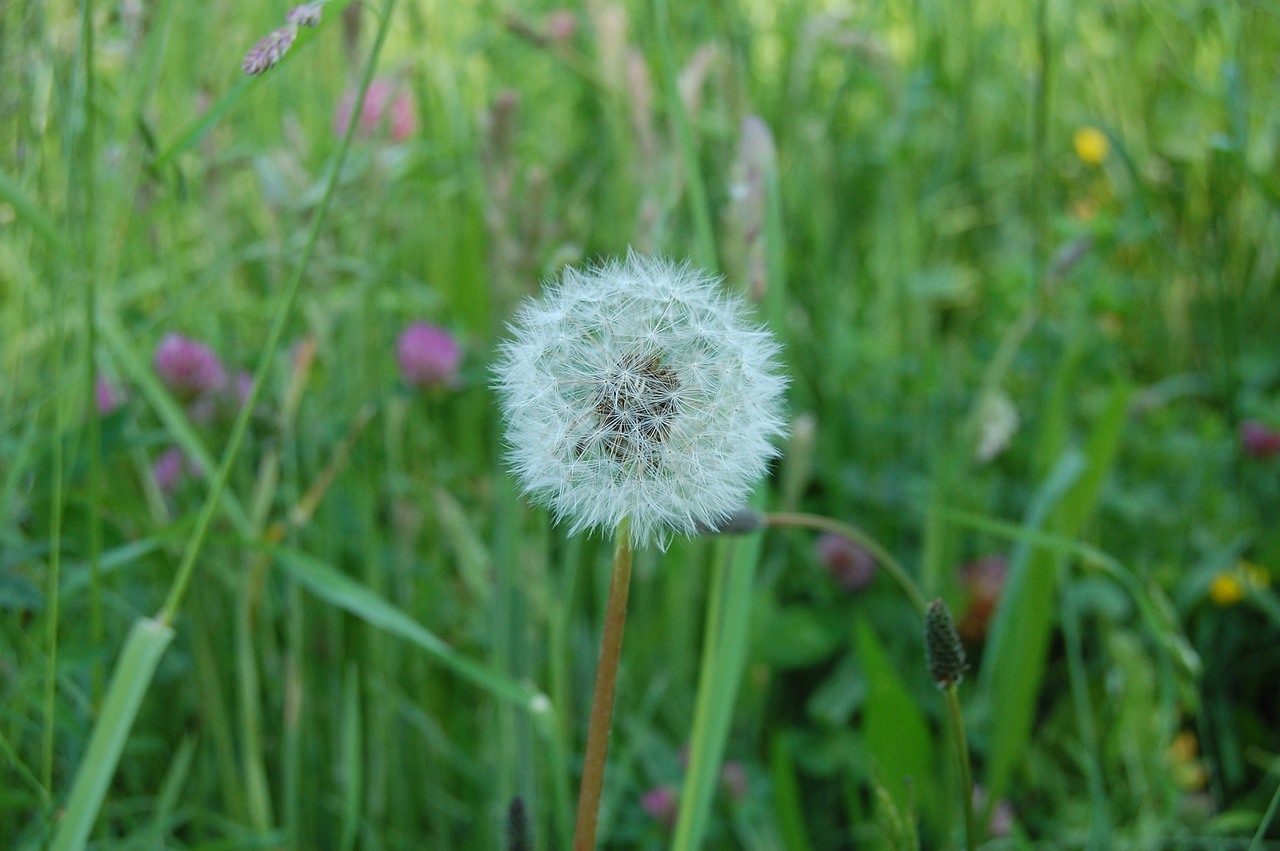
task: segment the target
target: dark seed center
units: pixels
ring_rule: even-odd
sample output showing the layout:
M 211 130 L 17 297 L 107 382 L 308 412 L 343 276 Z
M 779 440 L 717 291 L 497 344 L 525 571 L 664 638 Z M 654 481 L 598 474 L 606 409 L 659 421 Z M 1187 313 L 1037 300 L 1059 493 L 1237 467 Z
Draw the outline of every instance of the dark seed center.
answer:
M 678 408 L 677 392 L 679 388 L 679 377 L 656 355 L 629 355 L 620 361 L 614 370 L 598 387 L 594 409 L 603 435 L 602 443 L 606 452 L 620 462 L 641 461 L 650 466 L 658 465 L 657 445 L 665 440 L 669 433 Z

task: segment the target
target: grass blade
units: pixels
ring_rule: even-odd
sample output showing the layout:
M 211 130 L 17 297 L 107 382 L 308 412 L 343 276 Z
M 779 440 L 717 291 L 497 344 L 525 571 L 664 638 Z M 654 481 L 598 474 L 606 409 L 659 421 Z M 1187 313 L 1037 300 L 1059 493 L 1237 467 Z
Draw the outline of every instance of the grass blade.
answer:
M 708 824 L 711 805 L 718 783 L 718 772 L 722 761 L 748 649 L 748 632 L 756 568 L 763 535 L 757 533 L 747 537 L 718 540 L 715 574 L 708 604 L 716 614 L 709 619 L 693 729 L 691 733 L 689 765 L 679 804 L 679 814 L 672 848 L 676 851 L 691 851 L 701 846 Z
M 918 806 L 931 816 L 936 815 L 936 776 L 932 742 L 927 724 L 912 695 L 874 632 L 865 620 L 858 620 L 855 629 L 855 644 L 869 687 L 864 714 L 863 733 L 877 773 L 899 812 L 909 813 Z
M 52 219 L 47 216 L 37 203 L 26 194 L 18 183 L 4 171 L 0 169 L 0 199 L 11 205 L 18 218 L 27 222 L 35 233 L 45 240 L 54 250 L 60 250 L 64 242 Z
M 406 640 L 423 650 L 457 674 L 499 699 L 513 703 L 530 711 L 536 711 L 545 704 L 546 698 L 535 690 L 512 680 L 467 658 L 405 613 L 370 590 L 326 563 L 298 551 L 285 548 L 276 548 L 273 553 L 278 564 L 300 583 L 318 597 L 380 629 Z
M 122 649 L 117 667 L 110 681 L 84 757 L 78 769 L 61 823 L 50 847 L 51 851 L 77 851 L 84 848 L 100 809 L 143 698 L 150 685 L 160 658 L 175 634 L 172 628 L 156 620 L 143 618 L 135 623 Z

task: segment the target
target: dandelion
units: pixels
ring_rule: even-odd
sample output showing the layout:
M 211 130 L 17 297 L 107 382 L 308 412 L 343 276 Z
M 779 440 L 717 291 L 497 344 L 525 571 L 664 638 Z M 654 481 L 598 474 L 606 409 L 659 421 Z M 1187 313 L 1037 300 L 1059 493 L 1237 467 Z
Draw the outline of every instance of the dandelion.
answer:
M 400 336 L 397 347 L 397 357 L 401 376 L 405 383 L 418 388 L 456 385 L 458 378 L 458 371 L 462 355 L 461 348 L 453 336 L 443 328 L 419 322 L 411 324 Z
M 1073 136 L 1073 145 L 1080 160 L 1087 165 L 1095 166 L 1101 164 L 1105 159 L 1109 151 L 1109 140 L 1104 132 L 1094 126 L 1085 126 L 1076 130 Z
M 721 528 L 740 509 L 776 451 L 770 441 L 784 431 L 779 409 L 785 383 L 777 368 L 778 347 L 769 334 L 749 321 L 743 301 L 720 292 L 715 280 L 686 266 L 629 253 L 626 259 L 583 270 L 567 269 L 561 281 L 520 307 L 495 369 L 495 384 L 507 425 L 508 457 L 526 492 L 570 524 L 570 534 L 589 528 L 615 531 L 615 552 L 585 750 L 573 848 L 594 849 L 634 546 L 652 542 L 663 548 L 672 533 L 693 534 L 700 528 Z
M 617 529 L 627 518 L 631 543 L 666 545 L 671 533 L 692 534 L 700 527 L 717 527 L 740 507 L 776 452 L 771 440 L 784 432 L 780 411 L 784 380 L 777 372 L 778 347 L 769 334 L 749 321 L 743 301 L 720 292 L 714 280 L 688 266 L 631 254 L 626 259 L 583 270 L 571 269 L 540 298 L 522 304 L 512 328 L 514 337 L 502 347 L 496 382 L 507 424 L 509 459 L 526 491 L 570 525 L 570 534 L 587 529 Z
M 208 346 L 177 333 L 170 333 L 162 339 L 154 354 L 154 366 L 157 373 L 172 392 L 184 400 L 190 400 L 222 389 L 226 381 L 226 371 L 218 355 Z

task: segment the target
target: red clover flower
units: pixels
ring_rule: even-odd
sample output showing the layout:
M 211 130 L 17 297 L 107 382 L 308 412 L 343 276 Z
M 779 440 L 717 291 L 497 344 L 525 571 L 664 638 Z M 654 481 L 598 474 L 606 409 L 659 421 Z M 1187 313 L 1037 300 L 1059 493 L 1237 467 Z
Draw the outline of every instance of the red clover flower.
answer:
M 454 337 L 445 329 L 425 323 L 412 323 L 402 334 L 397 344 L 397 357 L 401 376 L 405 383 L 418 388 L 437 386 L 452 386 L 457 384 L 462 351 Z
M 155 351 L 154 366 L 159 376 L 173 393 L 183 400 L 189 400 L 221 390 L 226 382 L 226 371 L 218 355 L 208 346 L 177 333 L 170 333 L 163 338 Z

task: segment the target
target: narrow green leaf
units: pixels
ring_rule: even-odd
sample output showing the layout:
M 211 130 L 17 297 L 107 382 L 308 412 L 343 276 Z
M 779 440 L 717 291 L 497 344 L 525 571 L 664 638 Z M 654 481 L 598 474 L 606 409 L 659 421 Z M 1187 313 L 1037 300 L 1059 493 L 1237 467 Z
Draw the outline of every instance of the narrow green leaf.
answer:
M 981 684 L 989 702 L 987 786 L 992 799 L 998 799 L 1007 789 L 1014 767 L 1025 756 L 1036 699 L 1042 681 L 1047 649 L 1055 617 L 1054 598 L 1057 576 L 1052 553 L 1020 540 L 1010 558 L 1009 575 L 991 629 L 983 659 Z M 1033 499 L 1023 528 L 1038 532 L 1070 488 L 1084 472 L 1084 457 L 1077 451 L 1068 451 L 1057 463 Z
M 770 775 L 772 782 L 772 801 L 784 848 L 788 851 L 810 851 L 811 847 L 806 829 L 800 792 L 786 738 L 781 734 L 774 734 L 770 748 Z
M 167 844 L 168 823 L 178 805 L 180 797 L 190 772 L 196 750 L 196 735 L 187 735 L 182 740 L 171 761 L 163 783 L 158 794 L 151 823 L 151 842 L 155 848 L 164 848 Z
M 341 838 L 338 847 L 344 851 L 354 848 L 358 834 L 361 798 L 363 793 L 363 762 L 361 757 L 364 734 L 359 695 L 359 669 L 353 665 L 348 668 L 344 678 L 340 752 L 341 756 Z
M 709 598 L 709 613 L 693 728 L 690 740 L 690 761 L 679 803 L 678 816 L 672 848 L 676 851 L 692 851 L 701 847 L 708 825 L 711 804 L 716 792 L 720 770 L 749 646 L 749 630 L 755 574 L 763 535 L 756 533 L 748 536 L 718 539 L 715 572 Z
M 1025 758 L 1036 703 L 1042 683 L 1048 645 L 1056 615 L 1057 555 L 1027 539 L 1019 542 L 1011 559 L 1009 576 L 984 655 L 982 685 L 990 703 L 990 719 L 987 787 L 992 801 L 1007 792 L 1016 766 Z M 1069 539 L 1077 535 L 1093 508 L 1118 450 L 1130 394 L 1127 386 L 1118 386 L 1093 430 L 1084 452 L 1069 449 L 1059 460 L 1035 497 L 1024 526 L 1034 534 L 1046 527 Z
M 509 701 L 530 711 L 542 711 L 547 705 L 547 699 L 535 690 L 512 680 L 464 656 L 402 611 L 377 595 L 373 591 L 326 563 L 298 551 L 286 548 L 276 548 L 272 551 L 278 564 L 315 595 L 378 628 L 411 642 L 454 672 L 498 698 Z
M 87 750 L 77 770 L 68 802 L 50 851 L 77 851 L 84 848 L 101 808 L 108 785 L 115 772 L 126 741 L 134 723 L 142 700 L 153 678 L 158 662 L 174 635 L 172 627 L 147 617 L 136 622 L 126 640 L 116 669 L 108 686 L 99 716 L 93 728 Z
M 932 811 L 937 800 L 932 737 L 924 718 L 913 697 L 867 622 L 860 619 L 855 625 L 855 644 L 869 687 L 862 726 L 867 748 L 884 786 L 900 813 L 917 809 Z M 922 652 L 920 659 L 921 671 L 925 665 Z
M 10 204 L 14 209 L 18 219 L 25 221 L 35 232 L 55 249 L 61 249 L 62 239 L 53 221 L 34 200 L 30 198 L 18 183 L 4 171 L 0 169 L 0 199 Z

